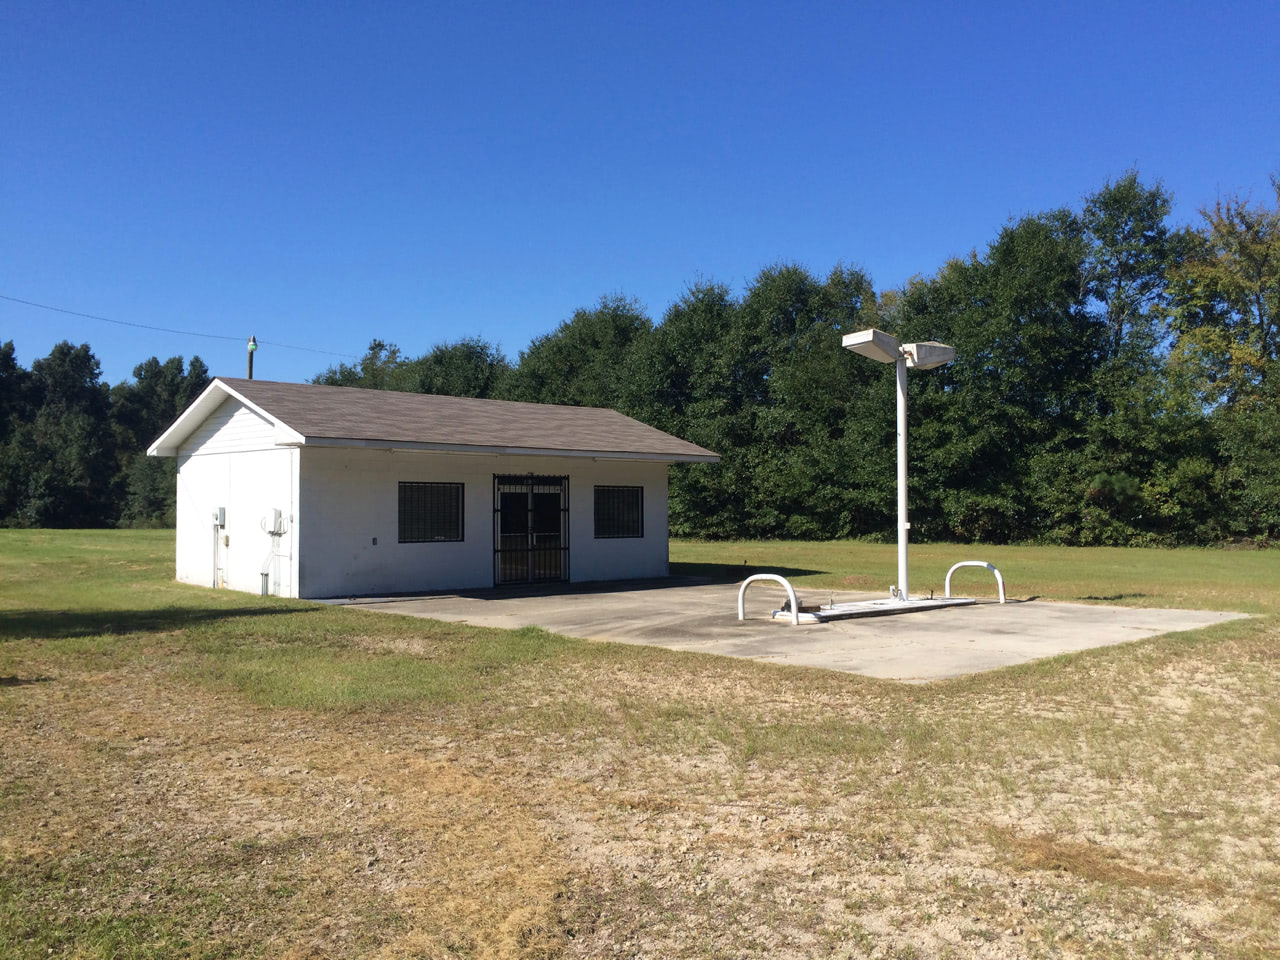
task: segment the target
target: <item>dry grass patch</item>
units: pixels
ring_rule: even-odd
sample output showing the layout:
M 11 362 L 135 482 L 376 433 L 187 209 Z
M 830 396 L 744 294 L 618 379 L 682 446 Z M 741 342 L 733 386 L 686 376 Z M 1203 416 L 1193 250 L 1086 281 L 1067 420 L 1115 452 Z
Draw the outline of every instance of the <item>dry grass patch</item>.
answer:
M 811 957 L 1254 958 L 1280 955 L 1280 700 L 1280 626 L 1262 618 L 920 687 L 645 648 L 576 642 L 532 630 L 506 633 L 173 587 L 148 570 L 108 564 L 111 591 L 69 550 L 58 558 L 93 584 L 83 596 L 69 577 L 36 608 L 37 577 L 11 589 L 0 576 L 0 605 L 22 603 L 21 631 L 0 629 L 0 945 L 2 956 L 361 956 L 630 958 Z M 103 606 L 126 595 L 129 610 Z M 104 537 L 103 552 L 128 550 Z
M 1019 836 L 1006 828 L 992 830 L 993 846 L 1007 848 L 1013 852 L 1019 865 L 1028 870 L 1060 871 L 1089 881 L 1158 890 L 1186 889 L 1205 884 L 1192 884 L 1185 878 L 1169 872 L 1153 872 L 1128 865 L 1120 851 L 1097 844 L 1064 840 L 1049 833 L 1043 833 L 1032 836 Z M 1221 893 L 1218 884 L 1210 892 Z
M 315 715 L 248 707 L 135 666 L 128 674 L 67 675 L 23 688 L 23 700 L 2 713 L 8 797 L 0 853 L 9 893 L 24 900 L 22 918 L 9 913 L 0 941 L 6 956 L 40 955 L 75 944 L 92 956 L 224 955 L 545 957 L 556 954 L 564 937 L 560 902 L 566 869 L 521 798 L 497 781 L 470 775 L 428 739 L 416 747 L 383 742 L 369 723 L 337 724 Z

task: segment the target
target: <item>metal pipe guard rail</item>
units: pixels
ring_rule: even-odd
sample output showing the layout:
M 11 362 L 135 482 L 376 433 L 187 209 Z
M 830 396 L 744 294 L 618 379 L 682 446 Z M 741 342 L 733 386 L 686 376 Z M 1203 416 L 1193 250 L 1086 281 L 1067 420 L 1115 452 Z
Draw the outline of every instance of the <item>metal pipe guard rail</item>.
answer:
M 981 561 L 962 561 L 951 567 L 946 576 L 945 587 L 945 598 L 951 598 L 951 584 L 953 572 L 962 567 L 983 567 L 993 572 L 997 582 L 1000 603 L 1005 603 L 1006 599 L 1004 583 L 1001 573 L 994 565 Z
M 745 620 L 745 604 L 744 599 L 747 588 L 752 582 L 765 580 L 777 582 L 785 588 L 790 602 L 790 612 L 793 625 L 799 625 L 799 603 L 795 592 L 790 582 L 780 575 L 768 574 L 755 574 L 748 577 L 742 582 L 738 596 L 738 620 Z

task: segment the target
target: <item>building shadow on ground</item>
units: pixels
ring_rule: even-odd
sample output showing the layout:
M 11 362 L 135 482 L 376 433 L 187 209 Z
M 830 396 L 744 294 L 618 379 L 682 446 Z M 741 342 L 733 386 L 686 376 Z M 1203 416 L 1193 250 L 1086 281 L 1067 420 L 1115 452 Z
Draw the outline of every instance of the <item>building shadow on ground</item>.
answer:
M 5 611 L 0 618 L 0 642 L 28 639 L 62 639 L 109 634 L 157 633 L 183 629 L 199 624 L 243 617 L 258 617 L 315 612 L 317 608 L 298 607 L 292 608 L 238 607 L 215 609 L 202 607 L 170 607 L 148 610 L 113 610 L 57 611 L 21 609 Z
M 315 602 L 339 605 L 368 605 L 437 597 L 451 597 L 480 600 L 498 600 L 545 597 L 566 597 L 739 583 L 748 576 L 760 572 L 774 573 L 789 578 L 822 573 L 815 570 L 780 567 L 757 568 L 730 564 L 698 563 L 671 563 L 671 576 L 659 578 L 568 583 L 560 581 L 536 584 L 517 584 L 495 587 L 325 598 Z
M 776 566 L 756 566 L 745 564 L 730 564 L 679 562 L 670 564 L 670 569 L 673 576 L 715 583 L 737 583 L 752 575 L 763 573 L 779 575 L 789 579 L 820 574 L 826 572 L 817 570 Z

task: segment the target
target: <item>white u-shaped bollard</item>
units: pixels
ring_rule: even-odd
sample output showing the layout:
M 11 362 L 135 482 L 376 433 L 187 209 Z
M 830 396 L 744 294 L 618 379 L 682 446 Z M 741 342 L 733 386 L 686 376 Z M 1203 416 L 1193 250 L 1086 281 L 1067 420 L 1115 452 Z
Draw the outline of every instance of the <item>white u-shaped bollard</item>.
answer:
M 945 598 L 951 598 L 951 586 L 952 574 L 961 567 L 985 567 L 994 573 L 998 586 L 999 600 L 1002 604 L 1006 602 L 1004 583 L 1001 573 L 994 565 L 981 561 L 962 561 L 951 567 L 946 576 L 945 585 Z
M 792 586 L 783 576 L 771 574 L 755 574 L 746 578 L 741 585 L 738 597 L 738 620 L 745 620 L 745 604 L 744 600 L 747 587 L 753 582 L 766 580 L 776 582 L 782 585 L 786 590 L 790 603 L 792 621 L 793 625 L 799 625 L 799 602 Z

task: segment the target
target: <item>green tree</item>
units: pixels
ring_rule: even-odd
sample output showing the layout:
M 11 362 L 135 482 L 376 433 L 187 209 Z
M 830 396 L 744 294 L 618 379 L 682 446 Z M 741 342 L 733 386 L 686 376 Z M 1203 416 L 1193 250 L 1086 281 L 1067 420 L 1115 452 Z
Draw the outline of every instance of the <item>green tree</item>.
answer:
M 452 343 L 437 345 L 430 351 L 407 365 L 414 379 L 416 392 L 463 397 L 488 398 L 499 394 L 511 372 L 510 363 L 496 346 L 478 337 L 467 337 Z
M 849 464 L 867 460 L 864 449 L 847 456 L 863 420 L 854 412 L 870 372 L 856 368 L 840 344 L 841 334 L 873 321 L 876 297 L 862 272 L 837 266 L 824 282 L 795 264 L 781 264 L 761 271 L 738 302 L 723 285 L 706 282 L 695 285 L 667 311 L 661 324 L 629 353 L 622 402 L 627 413 L 721 453 L 720 464 L 672 469 L 670 523 L 676 533 L 718 537 L 749 536 L 839 536 L 876 527 L 865 507 L 867 489 L 848 479 Z
M 1089 248 L 1084 263 L 1086 291 L 1102 306 L 1110 338 L 1110 356 L 1118 355 L 1129 336 L 1145 339 L 1159 335 L 1155 328 L 1163 314 L 1167 293 L 1169 268 L 1184 244 L 1183 236 L 1170 230 L 1167 223 L 1173 200 L 1159 182 L 1148 188 L 1139 179 L 1137 171 L 1130 171 L 1087 198 L 1080 218 Z
M 1087 482 L 1079 463 L 1083 424 L 1096 412 L 1092 381 L 1105 353 L 1106 323 L 1086 310 L 1082 268 L 1086 247 L 1082 223 L 1067 210 L 1023 218 L 1004 229 L 982 258 L 952 261 L 933 280 L 914 284 L 901 294 L 889 319 L 905 342 L 937 338 L 956 347 L 956 362 L 910 380 L 914 527 L 927 537 L 997 542 L 1028 539 L 1053 526 L 1053 491 L 1082 488 Z
M 117 443 L 123 452 L 130 454 L 147 448 L 208 385 L 211 379 L 206 364 L 197 356 L 192 357 L 189 367 L 184 366 L 184 357 L 176 356 L 162 362 L 154 356 L 133 368 L 133 381 L 122 382 L 112 387 L 110 393 L 112 418 Z
M 1214 503 L 1218 526 L 1235 537 L 1274 537 L 1280 534 L 1280 441 L 1276 441 L 1280 417 L 1280 175 L 1272 178 L 1277 206 L 1268 207 L 1237 196 L 1219 200 L 1201 211 L 1203 221 L 1183 262 L 1174 274 L 1172 314 L 1177 340 L 1171 359 L 1173 370 L 1195 382 L 1215 438 L 1221 463 L 1219 497 Z
M 100 382 L 100 366 L 86 343 L 76 347 L 65 341 L 55 346 L 47 358 L 33 362 L 30 376 L 33 417 L 18 424 L 9 447 L 15 455 L 11 461 L 23 478 L 16 507 L 6 521 L 15 525 L 35 527 L 98 527 L 110 524 L 118 481 L 115 467 L 113 435 L 110 427 L 108 386 Z
M 1214 502 L 1213 507 L 1227 533 L 1237 537 L 1280 539 L 1280 372 L 1274 363 L 1257 390 L 1235 404 L 1221 406 L 1213 411 L 1211 421 L 1220 445 L 1224 462 L 1223 479 L 1226 496 Z
M 1083 444 L 1077 457 L 1076 475 L 1090 477 L 1085 486 L 1065 485 L 1051 492 L 1058 524 L 1047 533 L 1050 539 L 1074 543 L 1108 545 L 1166 545 L 1211 540 L 1225 534 L 1220 507 L 1224 490 L 1214 434 L 1191 384 L 1158 353 L 1141 354 L 1131 343 L 1126 348 L 1139 355 L 1126 362 L 1114 357 L 1101 368 L 1096 379 L 1100 410 L 1084 424 Z
M 176 459 L 147 457 L 146 449 L 208 385 L 210 377 L 206 364 L 196 355 L 185 369 L 183 357 L 172 357 L 162 363 L 155 356 L 134 368 L 132 380 L 115 385 L 111 390 L 111 416 L 114 428 L 119 482 L 118 523 L 123 526 L 173 526 L 175 522 Z
M 1273 209 L 1234 196 L 1201 210 L 1204 224 L 1194 237 L 1183 263 L 1175 273 L 1173 317 L 1178 338 L 1174 359 L 1192 366 L 1200 375 L 1203 395 L 1208 404 L 1233 403 L 1258 391 L 1268 371 L 1274 371 L 1280 345 L 1280 177 L 1272 177 L 1278 205 Z
M 747 527 L 754 536 L 827 537 L 874 533 L 881 529 L 894 501 L 875 465 L 891 462 L 893 443 L 883 444 L 882 420 L 868 414 L 888 388 L 880 375 L 841 346 L 842 335 L 879 322 L 874 291 L 868 277 L 859 270 L 837 265 L 824 281 L 793 265 L 762 271 L 749 289 L 741 307 L 745 324 L 760 346 L 753 354 L 753 395 L 758 391 Z
M 637 300 L 621 296 L 602 297 L 595 309 L 579 309 L 553 332 L 533 340 L 527 349 L 521 352 L 517 366 L 504 383 L 505 399 L 559 404 L 617 408 L 624 392 L 619 372 L 634 344 L 644 339 L 652 329 L 652 323 Z
M 748 441 L 740 426 L 741 398 L 735 393 L 731 376 L 732 352 L 724 347 L 736 337 L 737 305 L 724 285 L 710 282 L 695 283 L 667 310 L 661 323 L 647 336 L 634 341 L 622 369 L 619 408 L 646 423 L 713 450 L 726 452 L 726 460 L 714 465 L 675 465 L 670 474 L 669 524 L 680 535 L 731 536 L 741 521 L 738 515 L 730 516 L 735 498 L 732 452 Z
M 411 361 L 404 357 L 398 346 L 374 338 L 370 343 L 364 356 L 355 364 L 341 363 L 312 378 L 311 383 L 328 385 L 415 392 L 416 379 L 411 368 Z
M 34 417 L 31 376 L 17 361 L 13 341 L 0 345 L 0 524 L 11 524 L 25 487 L 27 456 L 17 443 L 23 425 Z
M 419 358 L 406 357 L 399 346 L 376 339 L 371 341 L 365 355 L 355 364 L 340 363 L 311 379 L 318 384 L 469 397 L 490 397 L 499 394 L 511 372 L 510 364 L 496 346 L 478 337 L 468 337 L 453 343 L 439 344 Z

